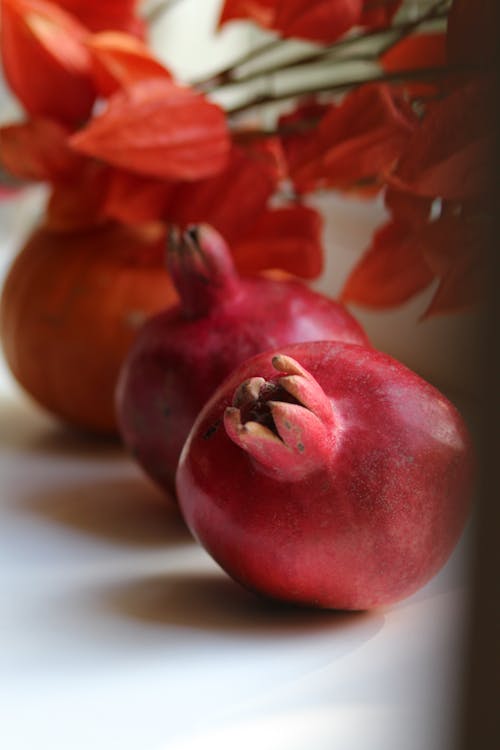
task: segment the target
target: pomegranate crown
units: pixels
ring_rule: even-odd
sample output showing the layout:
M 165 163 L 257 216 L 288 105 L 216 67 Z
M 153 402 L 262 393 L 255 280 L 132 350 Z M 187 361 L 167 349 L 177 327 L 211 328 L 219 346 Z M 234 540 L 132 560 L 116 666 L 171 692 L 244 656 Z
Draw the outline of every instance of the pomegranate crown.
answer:
M 192 225 L 183 230 L 175 226 L 170 228 L 167 245 L 167 266 L 180 297 L 182 311 L 186 317 L 200 317 L 209 313 L 211 309 L 221 301 L 234 295 L 238 287 L 238 277 L 228 245 L 220 234 L 208 224 Z
M 227 433 L 233 442 L 248 453 L 260 469 L 278 479 L 297 480 L 323 467 L 331 455 L 334 437 L 333 429 L 334 423 L 333 409 L 330 400 L 314 377 L 293 358 L 283 354 L 278 354 L 272 357 L 273 367 L 282 375 L 267 382 L 263 377 L 253 377 L 243 382 L 235 391 L 232 406 L 225 408 L 224 425 Z

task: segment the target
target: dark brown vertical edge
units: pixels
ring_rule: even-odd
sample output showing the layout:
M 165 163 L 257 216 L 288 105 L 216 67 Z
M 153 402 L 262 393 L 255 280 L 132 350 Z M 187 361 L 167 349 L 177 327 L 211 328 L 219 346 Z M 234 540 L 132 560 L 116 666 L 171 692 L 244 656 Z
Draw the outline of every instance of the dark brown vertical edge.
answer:
M 500 338 L 500 201 L 499 185 L 500 165 L 500 63 L 496 63 L 494 95 L 488 103 L 496 137 L 491 156 L 491 172 L 494 203 L 493 221 L 486 243 L 489 267 L 486 282 L 487 300 L 483 322 L 482 359 L 478 368 L 478 401 L 480 432 L 480 482 L 474 545 L 471 566 L 471 584 L 467 641 L 464 654 L 464 667 L 463 700 L 459 719 L 461 735 L 460 750 L 492 750 L 500 747 Z

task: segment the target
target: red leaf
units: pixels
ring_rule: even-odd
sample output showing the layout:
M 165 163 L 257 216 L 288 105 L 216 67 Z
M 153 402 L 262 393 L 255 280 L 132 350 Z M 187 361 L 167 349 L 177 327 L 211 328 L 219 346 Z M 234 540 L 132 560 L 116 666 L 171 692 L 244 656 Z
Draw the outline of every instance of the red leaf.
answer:
M 275 14 L 275 7 L 278 0 L 225 0 L 219 19 L 219 27 L 232 20 L 248 19 L 253 21 L 263 28 L 270 28 Z
M 500 45 L 500 6 L 497 0 L 454 0 L 448 19 L 448 30 L 447 47 L 449 60 L 453 63 L 491 64 L 498 60 Z
M 402 0 L 364 0 L 363 9 L 359 23 L 361 26 L 373 28 L 383 28 L 389 25 L 402 3 Z
M 170 183 L 112 169 L 108 185 L 108 192 L 104 210 L 107 216 L 129 223 L 162 219 L 183 226 L 194 223 L 209 223 L 219 230 L 231 245 L 237 265 L 242 272 L 249 273 L 265 269 L 276 268 L 307 278 L 315 278 L 322 271 L 321 219 L 315 210 L 301 206 L 295 206 L 269 210 L 267 205 L 275 190 L 278 174 L 273 156 L 274 152 L 273 138 L 266 142 L 252 143 L 251 148 L 233 147 L 227 167 L 220 175 L 193 183 Z
M 442 158 L 437 164 L 423 165 L 420 174 L 415 176 L 411 181 L 411 190 L 418 195 L 443 197 L 448 200 L 457 201 L 478 197 L 486 191 L 486 181 L 485 174 L 488 168 L 494 143 L 492 138 L 485 137 L 463 146 L 458 152 Z M 404 179 L 400 181 L 396 175 L 391 181 L 391 184 L 404 190 L 408 183 Z
M 359 22 L 362 10 L 363 0 L 320 0 L 282 0 L 277 3 L 276 14 L 271 27 L 285 37 L 294 37 L 324 43 L 331 43 L 341 36 Z
M 377 308 L 384 308 L 398 306 L 428 286 L 435 276 L 425 262 L 422 255 L 413 243 L 412 232 L 408 224 L 393 219 L 376 232 L 371 245 L 349 276 L 341 294 L 341 299 L 344 303 L 350 302 Z
M 168 181 L 147 177 L 115 168 L 111 172 L 105 209 L 106 214 L 127 223 L 161 219 L 184 226 L 193 223 L 207 222 L 214 226 L 231 242 L 250 229 L 269 201 L 281 176 L 280 163 L 281 151 L 275 147 L 275 139 L 266 139 L 244 146 L 233 146 L 225 169 L 216 176 L 192 182 Z
M 87 118 L 90 113 L 95 96 L 91 75 L 90 55 L 84 43 L 88 31 L 65 11 L 44 0 L 1 0 L 2 20 L 0 29 L 3 67 L 9 86 L 30 115 L 40 115 L 53 118 L 73 126 Z
M 232 244 L 242 235 L 247 232 L 264 209 L 274 192 L 277 183 L 278 173 L 275 165 L 269 157 L 270 153 L 264 144 L 254 144 L 251 150 L 233 145 L 227 165 L 220 175 L 188 185 L 179 185 L 167 215 L 168 220 L 183 224 L 205 222 L 210 223 Z
M 333 105 L 304 144 L 302 156 L 295 153 L 294 163 L 289 164 L 291 175 L 299 190 L 303 192 L 326 186 L 346 189 L 363 182 L 377 180 L 391 168 L 401 154 L 416 124 L 416 119 L 408 106 L 394 89 L 381 85 L 367 85 L 355 90 L 346 96 L 340 106 Z
M 282 140 L 278 137 L 274 136 L 263 138 L 261 131 L 239 129 L 232 134 L 234 144 L 241 149 L 248 159 L 258 164 L 273 181 L 275 185 L 287 178 L 288 174 Z
M 311 136 L 316 133 L 318 124 L 328 111 L 334 109 L 336 105 L 328 105 L 312 100 L 299 103 L 295 109 L 279 118 L 279 131 L 287 165 L 287 174 L 291 176 L 302 163 L 304 154 L 311 145 Z M 296 189 L 300 193 L 300 186 L 296 184 Z
M 140 174 L 168 179 L 196 180 L 218 172 L 225 166 L 229 149 L 229 138 L 224 113 L 219 107 L 187 87 L 178 86 L 165 79 L 156 78 L 142 81 L 112 96 L 105 111 L 71 139 L 72 146 L 80 151 L 109 163 Z
M 57 122 L 43 118 L 34 118 L 27 122 L 9 125 L 0 128 L 0 162 L 6 170 L 19 179 L 24 180 L 56 181 L 69 178 L 77 172 L 81 165 L 81 158 L 68 147 L 67 142 L 69 131 Z
M 488 95 L 483 87 L 472 84 L 454 92 L 433 107 L 409 140 L 394 175 L 390 179 L 390 184 L 401 190 L 405 190 L 424 197 L 439 197 L 457 201 L 470 199 L 486 192 L 488 187 L 490 164 L 493 142 L 493 127 L 487 105 Z
M 358 23 L 361 15 L 363 0 L 225 0 L 220 17 L 219 27 L 234 19 L 250 19 L 262 27 L 272 29 L 285 37 L 295 37 L 325 43 L 332 42 Z
M 319 276 L 323 268 L 322 223 L 320 215 L 312 208 L 298 205 L 294 206 L 264 211 L 249 231 L 245 232 L 233 245 L 234 258 L 239 270 L 244 273 L 252 273 L 265 269 L 280 269 L 309 280 Z
M 431 211 L 432 200 L 390 189 L 387 194 L 386 202 L 393 215 L 393 222 L 407 228 L 406 246 L 421 258 L 433 277 L 440 280 L 437 291 L 423 317 L 428 317 L 435 314 L 456 311 L 469 307 L 480 300 L 483 295 L 488 241 L 491 236 L 491 217 L 494 212 L 492 201 L 471 202 L 459 207 L 454 203 L 440 202 L 438 212 Z
M 84 160 L 81 169 L 76 177 L 68 184 L 56 185 L 52 191 L 46 213 L 47 219 L 47 224 L 51 229 L 64 231 L 78 229 L 84 229 L 100 223 L 107 218 L 104 213 L 104 208 L 107 194 L 110 169 L 106 165 L 98 163 L 92 160 Z
M 485 291 L 484 268 L 473 262 L 457 262 L 441 280 L 432 301 L 423 315 L 421 319 L 427 319 L 438 314 L 447 314 L 459 312 L 472 308 L 484 299 Z
M 447 62 L 446 47 L 446 35 L 442 33 L 421 33 L 406 37 L 380 57 L 380 62 L 384 71 L 391 72 L 405 70 L 414 70 L 445 66 Z M 439 88 L 439 84 L 433 83 L 418 83 L 406 84 L 405 88 L 413 96 L 423 96 L 434 93 Z
M 428 221 L 430 216 L 433 199 L 431 198 L 417 196 L 413 194 L 399 191 L 389 185 L 385 194 L 385 205 L 391 212 L 394 218 L 409 225 L 413 228 L 417 229 Z
M 131 33 L 138 33 L 141 37 L 143 33 L 142 23 L 137 23 L 139 20 L 135 10 L 139 0 L 53 0 L 51 1 L 62 7 L 81 21 L 89 29 L 96 32 L 110 30 L 119 30 Z
M 161 219 L 166 216 L 173 196 L 178 189 L 178 183 L 171 183 L 153 178 L 146 177 L 119 169 L 113 168 L 110 173 L 105 203 L 103 210 L 105 215 L 126 224 L 142 223 Z
M 404 38 L 381 56 L 380 61 L 384 70 L 388 72 L 402 70 L 418 69 L 441 66 L 446 64 L 446 52 L 445 43 L 446 37 L 444 33 L 421 33 Z
M 432 302 L 423 317 L 427 317 L 440 313 L 447 313 L 469 308 L 484 298 L 485 291 L 486 251 L 491 233 L 490 221 L 481 208 L 480 213 L 474 208 L 457 213 L 445 209 L 441 218 L 422 227 L 415 239 L 420 247 L 423 256 L 434 274 L 440 278 L 440 283 Z
M 103 96 L 108 97 L 120 88 L 124 88 L 144 79 L 149 78 L 159 78 L 163 77 L 170 81 L 172 77 L 170 73 L 149 51 L 145 44 L 136 38 L 128 34 L 113 31 L 96 34 L 90 37 L 87 42 L 92 56 L 93 74 L 96 87 L 99 93 Z

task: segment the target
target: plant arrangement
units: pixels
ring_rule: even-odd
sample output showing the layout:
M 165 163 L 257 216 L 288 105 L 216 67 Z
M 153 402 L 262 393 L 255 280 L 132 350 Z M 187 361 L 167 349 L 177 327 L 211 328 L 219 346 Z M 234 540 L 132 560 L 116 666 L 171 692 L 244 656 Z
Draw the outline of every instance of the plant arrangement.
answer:
M 175 299 L 159 248 L 167 226 L 209 222 L 229 243 L 238 271 L 248 273 L 275 267 L 308 280 L 318 277 L 322 270 L 321 215 L 306 202 L 311 193 L 333 189 L 371 195 L 382 190 L 391 219 L 378 231 L 344 286 L 340 300 L 378 308 L 397 306 L 439 278 L 427 316 L 475 305 L 481 295 L 485 233 L 489 220 L 488 187 L 485 171 L 492 134 L 487 111 L 488 66 L 495 56 L 494 5 L 490 0 L 421 3 L 381 0 L 306 1 L 230 0 L 221 4 L 220 27 L 235 21 L 255 23 L 273 34 L 271 39 L 224 70 L 194 84 L 177 80 L 147 46 L 148 25 L 136 0 L 118 0 L 108 3 L 67 0 L 2 0 L 1 43 L 4 78 L 25 112 L 25 119 L 0 128 L 0 164 L 5 183 L 43 181 L 51 187 L 42 225 L 11 272 L 2 301 L 2 334 L 7 360 L 20 383 L 49 409 L 75 424 L 106 432 L 116 429 L 112 405 L 112 385 L 139 323 Z M 361 61 L 368 72 L 319 85 L 314 82 L 284 93 L 254 93 L 224 109 L 213 98 L 236 83 L 240 89 L 257 78 L 265 81 L 278 70 L 290 72 L 321 61 L 333 70 L 350 71 L 351 61 Z M 298 39 L 313 42 L 305 55 L 241 76 L 242 64 Z M 150 267 L 155 290 L 140 296 L 134 284 L 118 293 L 112 278 L 129 266 Z M 86 245 L 93 258 L 82 279 L 75 258 Z M 91 344 L 100 366 L 89 367 L 87 349 Z M 44 253 L 54 256 L 44 275 L 39 266 Z M 83 297 L 92 296 L 95 315 L 90 318 Z M 78 371 L 81 388 L 65 396 Z M 95 392 L 104 394 L 97 408 L 91 408 Z M 274 105 L 274 118 L 261 114 Z M 116 300 L 107 311 L 106 296 Z
M 421 586 L 443 564 L 464 525 L 473 475 L 472 449 L 461 417 L 441 394 L 394 360 L 375 351 L 343 302 L 381 309 L 399 305 L 434 282 L 435 290 L 424 318 L 480 304 L 486 265 L 486 242 L 493 210 L 488 165 L 493 133 L 488 103 L 493 95 L 492 66 L 497 56 L 495 2 L 465 0 L 224 0 L 218 24 L 251 23 L 266 31 L 266 40 L 225 68 L 195 82 L 179 80 L 150 49 L 144 5 L 136 0 L 0 0 L 2 61 L 6 81 L 25 112 L 24 120 L 0 127 L 0 165 L 5 184 L 1 197 L 12 199 L 30 181 L 44 182 L 49 188 L 43 219 L 13 264 L 1 299 L 1 331 L 6 358 L 17 379 L 40 403 L 71 424 L 101 432 L 117 431 L 117 415 L 122 437 L 151 476 L 167 489 L 172 487 L 180 450 L 184 444 L 177 475 L 179 505 L 192 531 L 230 574 L 250 587 L 276 597 L 321 606 L 362 608 L 395 601 Z M 383 198 L 389 215 L 348 277 L 338 301 L 328 300 L 306 288 L 323 270 L 322 215 L 310 205 L 310 196 L 327 191 Z M 335 74 L 333 81 L 304 75 L 318 66 Z M 284 91 L 273 86 L 277 76 L 289 76 Z

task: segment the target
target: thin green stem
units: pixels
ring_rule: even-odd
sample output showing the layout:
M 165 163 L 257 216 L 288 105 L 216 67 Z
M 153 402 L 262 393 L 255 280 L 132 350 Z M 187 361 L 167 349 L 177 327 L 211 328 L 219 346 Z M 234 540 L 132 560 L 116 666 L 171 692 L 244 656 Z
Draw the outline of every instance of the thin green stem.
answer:
M 366 78 L 348 80 L 333 84 L 325 84 L 292 90 L 282 93 L 261 95 L 241 104 L 227 108 L 228 114 L 233 115 L 242 113 L 255 107 L 285 101 L 310 94 L 331 93 L 338 93 L 370 83 L 404 83 L 408 81 L 423 81 L 441 79 L 455 74 L 476 72 L 479 68 L 468 65 L 452 65 L 454 66 L 432 67 L 424 69 L 417 69 L 382 72 Z
M 229 65 L 224 69 L 211 76 L 196 81 L 190 84 L 205 91 L 211 91 L 221 87 L 231 81 L 235 70 L 245 64 L 252 61 L 256 58 L 273 50 L 283 45 L 286 42 L 281 38 L 273 38 L 251 49 Z
M 367 40 L 394 34 L 396 38 L 391 38 L 387 44 L 377 51 L 377 57 L 385 52 L 424 23 L 447 19 L 450 0 L 438 0 L 429 9 L 416 19 L 399 23 L 380 29 L 373 29 L 364 33 L 346 37 L 326 47 L 320 47 L 316 50 L 287 63 L 279 62 L 265 68 L 250 73 L 244 76 L 237 76 L 236 72 L 239 67 L 248 62 L 252 61 L 258 56 L 272 50 L 287 42 L 281 38 L 275 39 L 251 51 L 219 73 L 201 82 L 205 92 L 210 93 L 217 91 L 226 86 L 251 82 L 263 76 L 282 71 L 287 71 L 296 67 L 318 62 L 330 57 L 348 47 Z M 352 59 L 361 59 L 355 54 Z
M 426 22 L 447 18 L 449 13 L 450 4 L 450 0 L 437 0 L 424 14 L 417 19 L 401 24 L 401 32 L 395 39 L 391 40 L 378 51 L 380 56 L 388 51 L 400 41 L 417 29 L 421 25 Z

